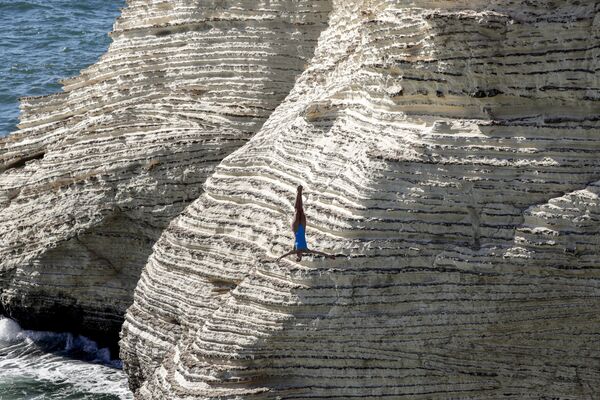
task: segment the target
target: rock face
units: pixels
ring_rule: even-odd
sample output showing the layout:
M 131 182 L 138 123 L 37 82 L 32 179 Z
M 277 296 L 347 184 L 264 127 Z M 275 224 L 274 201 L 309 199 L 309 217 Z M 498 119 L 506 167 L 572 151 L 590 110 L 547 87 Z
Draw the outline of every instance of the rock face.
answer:
M 543 399 L 588 399 L 600 397 L 599 333 L 600 329 L 600 156 L 599 3 L 575 1 L 469 1 L 337 0 L 311 64 L 288 97 L 251 141 L 224 160 L 205 184 L 205 192 L 175 220 L 161 236 L 143 272 L 122 331 L 121 354 L 139 399 Z M 289 226 L 297 184 L 307 187 L 308 246 L 339 255 L 334 262 L 317 258 L 277 263 L 272 259 L 291 248 L 293 236 Z
M 293 87 L 295 79 L 313 55 L 319 33 L 326 27 L 330 0 L 273 0 L 268 2 L 243 0 L 173 0 L 169 1 L 129 0 L 111 35 L 114 40 L 107 54 L 77 77 L 64 80 L 64 93 L 22 100 L 21 130 L 0 141 L 0 309 L 28 328 L 74 330 L 97 336 L 108 336 L 116 344 L 126 308 L 132 303 L 133 291 L 153 245 L 167 224 L 202 193 L 202 185 L 217 163 L 248 140 Z

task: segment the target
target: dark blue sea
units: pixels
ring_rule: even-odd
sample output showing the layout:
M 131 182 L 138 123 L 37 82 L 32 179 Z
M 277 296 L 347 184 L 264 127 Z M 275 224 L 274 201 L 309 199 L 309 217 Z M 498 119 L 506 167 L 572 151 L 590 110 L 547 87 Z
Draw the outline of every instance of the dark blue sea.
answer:
M 0 0 L 0 136 L 4 136 L 16 130 L 18 119 L 18 97 L 44 95 L 61 91 L 60 79 L 78 74 L 80 70 L 96 62 L 109 46 L 111 40 L 107 35 L 125 3 L 121 0 L 38 0 L 32 1 Z M 108 349 L 99 348 L 94 342 L 84 337 L 65 332 L 40 332 L 23 330 L 16 322 L 0 316 L 0 400 L 109 400 L 132 399 L 120 361 L 111 359 Z
M 96 62 L 100 55 L 106 51 L 110 42 L 108 35 L 116 18 L 125 4 L 124 0 L 0 0 L 0 136 L 4 136 L 15 130 L 18 122 L 18 97 L 44 95 L 59 92 L 61 87 L 58 81 L 63 78 L 77 75 L 80 70 Z

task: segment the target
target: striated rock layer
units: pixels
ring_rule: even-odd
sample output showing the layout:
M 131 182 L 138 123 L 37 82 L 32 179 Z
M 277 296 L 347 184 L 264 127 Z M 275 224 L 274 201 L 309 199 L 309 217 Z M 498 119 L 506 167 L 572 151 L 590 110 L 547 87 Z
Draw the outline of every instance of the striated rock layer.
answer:
M 63 81 L 64 93 L 44 97 L 23 99 L 20 131 L 0 140 L 0 309 L 29 328 L 78 330 L 96 336 L 109 335 L 116 344 L 126 308 L 132 303 L 133 291 L 153 245 L 166 225 L 202 192 L 202 185 L 217 163 L 248 140 L 291 90 L 295 79 L 313 55 L 319 33 L 325 28 L 331 5 L 329 0 L 169 0 L 129 0 L 112 32 L 113 44 L 99 62 L 83 71 L 80 76 Z
M 205 192 L 175 220 L 161 236 L 143 272 L 122 331 L 121 354 L 139 399 L 588 399 L 600 397 L 600 246 L 600 156 L 599 3 L 568 0 L 505 1 L 337 0 L 312 62 L 288 97 L 251 141 L 224 160 L 205 184 Z M 293 239 L 289 226 L 296 185 L 305 185 L 309 246 L 339 255 L 334 261 L 315 258 L 277 263 L 272 259 L 291 248 Z

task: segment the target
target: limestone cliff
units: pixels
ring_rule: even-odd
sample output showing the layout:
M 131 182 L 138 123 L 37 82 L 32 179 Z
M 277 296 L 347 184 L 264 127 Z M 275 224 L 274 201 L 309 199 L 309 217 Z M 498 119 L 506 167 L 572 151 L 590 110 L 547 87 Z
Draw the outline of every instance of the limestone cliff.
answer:
M 64 82 L 64 93 L 44 97 L 23 99 L 20 131 L 0 140 L 0 309 L 26 326 L 41 329 L 77 330 L 98 337 L 109 335 L 116 344 L 126 308 L 132 303 L 133 290 L 153 245 L 166 225 L 202 192 L 202 185 L 217 163 L 248 140 L 291 90 L 296 78 L 312 57 L 319 33 L 325 28 L 330 7 L 330 0 L 168 0 L 130 0 L 114 27 L 110 49 L 97 63 Z
M 567 0 L 506 1 L 336 0 L 327 30 L 320 37 L 315 57 L 288 97 L 251 140 L 224 160 L 206 182 L 204 194 L 169 225 L 157 243 L 140 280 L 122 332 L 122 356 L 139 399 L 548 399 L 590 399 L 599 397 L 600 267 L 599 233 L 600 155 L 599 2 Z M 295 187 L 301 183 L 307 188 L 308 246 L 338 254 L 337 260 L 272 261 L 293 245 L 289 224 Z

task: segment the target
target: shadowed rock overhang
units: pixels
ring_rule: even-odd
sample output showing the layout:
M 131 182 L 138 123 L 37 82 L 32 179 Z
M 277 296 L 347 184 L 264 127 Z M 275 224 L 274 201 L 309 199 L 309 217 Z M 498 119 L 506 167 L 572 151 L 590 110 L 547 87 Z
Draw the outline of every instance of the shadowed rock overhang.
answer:
M 336 0 L 327 30 L 320 37 L 316 55 L 288 97 L 250 141 L 222 162 L 205 184 L 205 192 L 164 230 L 146 266 L 124 324 L 121 355 L 139 399 L 492 399 L 555 398 L 586 399 L 599 397 L 600 261 L 599 253 L 600 107 L 598 2 L 564 1 L 398 1 Z M 279 265 L 272 260 L 292 247 L 293 236 L 289 226 L 297 184 L 305 185 L 308 246 L 339 255 L 335 261 L 305 258 L 300 264 L 288 259 Z
M 168 1 L 129 0 L 111 34 L 113 41 L 107 53 L 78 76 L 63 80 L 64 92 L 48 96 L 22 99 L 20 130 L 0 140 L 0 307 L 27 328 L 80 331 L 115 346 L 125 311 L 132 301 L 133 291 L 153 245 L 167 224 L 202 193 L 202 184 L 222 159 L 250 139 L 293 87 L 294 81 L 312 57 L 318 36 L 325 27 L 331 6 L 329 0 L 223 1 L 172 0 Z

